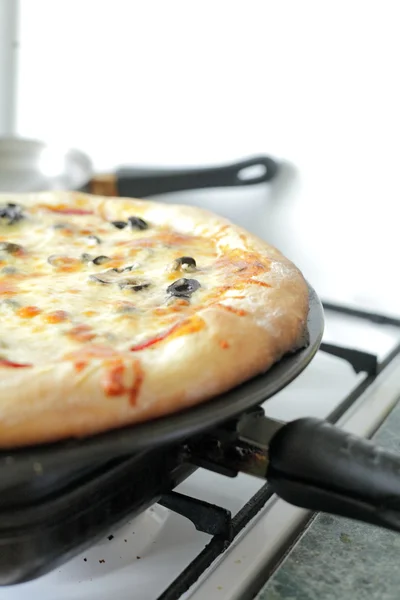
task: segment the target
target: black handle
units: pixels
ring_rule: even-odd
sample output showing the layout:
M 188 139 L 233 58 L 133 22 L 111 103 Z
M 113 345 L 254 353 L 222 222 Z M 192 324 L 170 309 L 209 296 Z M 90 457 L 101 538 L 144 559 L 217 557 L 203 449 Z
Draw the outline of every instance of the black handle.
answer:
M 266 475 L 275 492 L 287 502 L 305 508 L 339 515 L 378 525 L 398 531 L 400 530 L 400 456 L 381 449 L 369 441 L 353 436 L 326 422 L 311 418 L 294 421 L 282 427 L 272 438 L 269 448 L 269 464 Z
M 211 167 L 176 169 L 140 169 L 132 167 L 122 167 L 116 172 L 118 192 L 120 196 L 137 197 L 141 198 L 153 195 L 179 191 L 206 188 L 242 186 L 257 184 L 270 181 L 276 174 L 278 170 L 278 165 L 274 160 L 266 156 L 256 156 L 230 165 Z

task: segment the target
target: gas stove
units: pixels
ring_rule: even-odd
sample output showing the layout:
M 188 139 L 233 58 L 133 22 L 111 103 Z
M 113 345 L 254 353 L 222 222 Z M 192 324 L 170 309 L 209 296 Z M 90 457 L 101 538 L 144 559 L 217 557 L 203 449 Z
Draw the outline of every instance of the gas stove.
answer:
M 0 600 L 69 600 L 72 596 L 84 600 L 107 600 L 114 595 L 122 600 L 155 600 L 212 599 L 233 600 L 253 597 L 273 571 L 294 540 L 309 522 L 312 513 L 287 504 L 273 494 L 268 484 L 243 474 L 230 478 L 199 468 L 173 490 L 137 517 L 110 531 L 98 543 L 50 573 L 31 582 L 0 588 Z M 291 420 L 304 416 L 314 416 L 327 419 L 354 433 L 369 437 L 391 411 L 400 395 L 400 319 L 324 302 L 326 324 L 322 347 L 309 366 L 298 378 L 263 405 L 265 415 L 282 420 Z

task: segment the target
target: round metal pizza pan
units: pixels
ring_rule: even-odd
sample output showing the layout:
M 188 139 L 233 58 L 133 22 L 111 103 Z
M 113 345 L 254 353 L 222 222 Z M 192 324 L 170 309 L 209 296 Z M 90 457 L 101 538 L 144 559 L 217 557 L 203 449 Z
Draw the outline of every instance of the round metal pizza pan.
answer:
M 323 335 L 324 321 L 322 305 L 315 291 L 309 285 L 308 345 L 302 349 L 292 354 L 287 355 L 265 373 L 250 380 L 228 392 L 187 410 L 141 424 L 99 434 L 92 437 L 0 453 L 0 468 L 3 478 L 13 480 L 28 477 L 39 464 L 44 471 L 50 469 L 72 469 L 76 466 L 95 463 L 153 449 L 160 446 L 173 444 L 215 427 L 219 424 L 235 417 L 246 410 L 260 404 L 278 392 L 296 378 L 308 365 L 318 350 Z

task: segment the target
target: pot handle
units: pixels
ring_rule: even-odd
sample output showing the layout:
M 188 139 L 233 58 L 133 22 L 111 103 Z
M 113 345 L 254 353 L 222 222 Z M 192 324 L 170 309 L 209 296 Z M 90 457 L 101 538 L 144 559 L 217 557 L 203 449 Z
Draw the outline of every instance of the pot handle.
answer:
M 266 476 L 275 492 L 287 502 L 308 509 L 339 515 L 377 525 L 400 532 L 400 456 L 377 447 L 370 441 L 356 437 L 326 422 L 310 418 L 306 418 L 290 422 L 273 435 L 269 445 L 269 458 Z
M 275 176 L 278 170 L 278 165 L 273 159 L 267 156 L 260 155 L 227 165 L 214 167 L 189 168 L 177 169 L 161 169 L 126 167 L 122 167 L 116 171 L 116 184 L 118 195 L 122 196 L 143 198 L 148 196 L 180 191 L 205 188 L 245 186 L 268 182 Z

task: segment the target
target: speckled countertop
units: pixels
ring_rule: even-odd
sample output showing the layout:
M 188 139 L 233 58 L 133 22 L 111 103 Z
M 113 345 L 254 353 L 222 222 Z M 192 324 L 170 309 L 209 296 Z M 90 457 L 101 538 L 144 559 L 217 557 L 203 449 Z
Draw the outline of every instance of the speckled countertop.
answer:
M 324 515 L 318 515 L 310 524 L 293 548 L 255 599 L 258 600 L 400 600 L 400 535 L 375 527 L 341 518 Z M 400 403 L 395 408 L 380 428 L 374 438 L 380 445 L 400 453 Z

